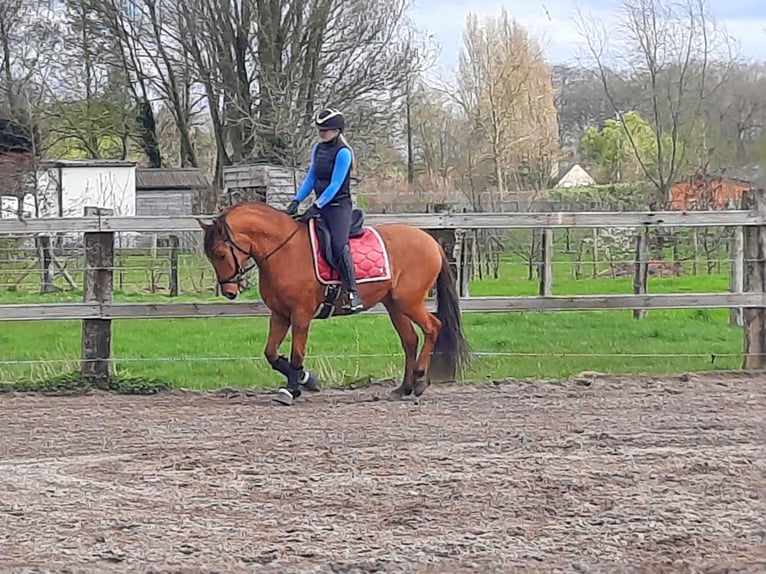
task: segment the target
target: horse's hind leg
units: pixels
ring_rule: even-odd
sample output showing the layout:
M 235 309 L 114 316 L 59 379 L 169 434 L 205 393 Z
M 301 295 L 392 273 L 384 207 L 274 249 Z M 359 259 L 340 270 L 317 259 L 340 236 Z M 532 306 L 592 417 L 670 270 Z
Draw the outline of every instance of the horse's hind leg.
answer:
M 405 360 L 403 377 L 400 386 L 393 390 L 391 393 L 398 397 L 404 397 L 410 395 L 413 391 L 413 375 L 415 367 L 416 357 L 418 342 L 418 336 L 410 319 L 392 305 L 386 304 L 391 321 L 399 335 L 405 356 Z
M 412 309 L 408 309 L 406 313 L 408 317 L 418 325 L 424 334 L 424 343 L 417 358 L 413 374 L 413 391 L 416 396 L 420 396 L 430 384 L 430 380 L 425 377 L 431 358 L 431 354 L 433 350 L 441 328 L 441 322 L 436 316 L 429 312 L 424 301 Z

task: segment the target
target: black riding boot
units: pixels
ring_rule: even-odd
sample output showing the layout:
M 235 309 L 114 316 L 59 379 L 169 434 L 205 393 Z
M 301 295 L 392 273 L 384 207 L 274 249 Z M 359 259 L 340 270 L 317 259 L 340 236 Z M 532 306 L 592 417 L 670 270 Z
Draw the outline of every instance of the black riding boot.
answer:
M 357 290 L 355 274 L 354 268 L 349 246 L 346 244 L 341 252 L 338 263 L 338 269 L 344 281 L 348 294 L 348 301 L 342 308 L 351 313 L 356 313 L 363 310 L 364 306 Z

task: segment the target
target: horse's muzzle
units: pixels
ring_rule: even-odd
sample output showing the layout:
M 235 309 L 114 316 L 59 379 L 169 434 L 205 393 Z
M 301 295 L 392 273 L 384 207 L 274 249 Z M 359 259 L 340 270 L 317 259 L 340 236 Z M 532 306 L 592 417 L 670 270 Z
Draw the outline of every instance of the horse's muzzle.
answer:
M 236 292 L 223 292 L 223 294 L 226 298 L 230 300 L 234 300 L 237 296 L 238 293 Z

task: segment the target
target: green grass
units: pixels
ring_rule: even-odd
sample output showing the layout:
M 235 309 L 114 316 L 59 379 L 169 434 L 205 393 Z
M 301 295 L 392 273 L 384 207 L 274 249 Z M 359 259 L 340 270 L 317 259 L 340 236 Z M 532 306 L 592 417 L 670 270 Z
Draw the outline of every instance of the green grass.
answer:
M 727 326 L 727 310 L 655 310 L 638 322 L 628 311 L 497 313 L 466 313 L 465 330 L 474 350 L 490 355 L 479 355 L 467 378 L 532 377 L 561 378 L 586 369 L 617 373 L 636 372 L 671 372 L 739 367 L 742 344 L 742 329 Z M 220 318 L 212 319 L 134 320 L 115 321 L 113 333 L 113 351 L 119 376 L 169 379 L 174 385 L 191 388 L 210 388 L 224 386 L 274 385 L 280 378 L 261 358 L 268 325 L 265 318 Z M 356 380 L 400 375 L 401 353 L 397 337 L 386 316 L 358 316 L 313 322 L 307 353 L 307 365 L 317 370 L 325 383 L 341 384 Z M 0 366 L 0 380 L 41 379 L 76 369 L 80 350 L 80 323 L 75 321 L 7 322 L 0 333 L 3 360 L 34 361 L 28 364 L 7 364 Z M 40 359 L 56 362 L 38 364 Z
M 643 320 L 635 321 L 628 312 L 598 312 L 468 313 L 465 319 L 467 336 L 476 351 L 509 355 L 479 356 L 468 379 L 494 378 L 503 376 L 556 378 L 591 369 L 606 372 L 653 372 L 737 368 L 740 360 L 737 355 L 742 348 L 742 330 L 726 325 L 727 310 L 664 311 L 653 311 Z M 213 319 L 135 320 L 115 322 L 113 348 L 117 372 L 122 376 L 164 378 L 181 387 L 208 388 L 232 385 L 271 385 L 280 379 L 261 358 L 268 324 L 264 318 L 223 318 Z M 401 366 L 399 341 L 385 316 L 360 316 L 314 323 L 309 341 L 307 365 L 318 370 L 322 379 L 335 385 L 372 377 L 398 376 Z M 0 336 L 4 359 L 62 361 L 57 363 L 3 365 L 0 380 L 39 379 L 76 369 L 80 342 L 80 323 L 69 321 L 6 324 Z M 672 357 L 676 355 L 702 355 L 698 357 Z M 713 365 L 709 357 L 719 356 Z
M 491 313 L 466 313 L 464 319 L 467 336 L 478 356 L 466 379 L 476 380 L 509 377 L 561 378 L 587 369 L 610 373 L 661 372 L 738 368 L 741 362 L 742 330 L 728 325 L 728 309 L 711 310 L 651 310 L 643 320 L 634 320 L 630 311 Z M 213 388 L 225 386 L 270 386 L 279 383 L 282 377 L 269 368 L 262 356 L 267 330 L 266 318 L 220 318 L 212 319 L 136 320 L 115 321 L 113 329 L 113 353 L 117 375 L 127 381 L 167 380 L 182 388 Z M 399 377 L 403 365 L 399 341 L 387 316 L 360 316 L 312 322 L 306 365 L 318 371 L 323 383 L 336 385 L 373 378 Z M 57 380 L 78 369 L 81 333 L 79 321 L 46 321 L 42 322 L 6 322 L 0 329 L 0 381 Z M 554 272 L 554 295 L 632 293 L 632 279 L 604 277 L 573 279 L 573 255 L 558 252 Z M 131 260 L 122 287 L 114 292 L 115 301 L 218 301 L 210 289 L 199 293 L 200 282 L 182 279 L 182 295 L 172 300 L 162 293 L 148 293 L 143 282 L 145 261 Z M 536 295 L 538 282 L 527 280 L 527 267 L 519 256 L 503 255 L 498 277 L 472 281 L 471 295 Z M 724 265 L 716 274 L 649 279 L 649 292 L 725 292 L 728 288 L 728 274 Z M 43 296 L 30 293 L 35 278 L 26 289 L 0 290 L 0 303 L 7 304 L 82 300 L 80 291 L 62 291 Z M 205 265 L 186 257 L 187 276 Z M 257 288 L 243 294 L 246 299 L 257 299 Z M 288 335 L 283 352 L 290 348 Z

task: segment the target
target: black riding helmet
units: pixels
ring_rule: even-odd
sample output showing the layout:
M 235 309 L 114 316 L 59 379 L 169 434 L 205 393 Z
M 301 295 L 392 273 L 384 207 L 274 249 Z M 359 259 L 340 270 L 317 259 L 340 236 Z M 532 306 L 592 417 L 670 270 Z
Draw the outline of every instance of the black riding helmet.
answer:
M 342 132 L 344 128 L 344 117 L 342 113 L 335 109 L 329 108 L 321 111 L 316 115 L 315 124 L 318 129 L 337 129 Z

